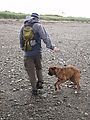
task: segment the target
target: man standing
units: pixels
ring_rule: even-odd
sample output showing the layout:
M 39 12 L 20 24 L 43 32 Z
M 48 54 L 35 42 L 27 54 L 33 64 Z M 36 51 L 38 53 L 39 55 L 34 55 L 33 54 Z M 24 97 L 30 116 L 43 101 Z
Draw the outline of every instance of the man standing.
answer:
M 54 50 L 54 52 L 58 52 L 60 50 L 57 47 L 53 46 L 49 37 L 45 29 L 42 25 L 39 20 L 39 15 L 36 13 L 32 13 L 31 16 L 27 16 L 25 22 L 24 20 L 24 25 L 22 27 L 20 31 L 20 46 L 22 50 L 24 50 L 25 53 L 24 58 L 24 65 L 30 80 L 32 88 L 32 93 L 33 95 L 37 95 L 38 94 L 37 91 L 38 89 L 42 89 L 43 88 L 43 84 L 42 67 L 42 63 L 41 65 L 42 58 L 41 51 L 42 53 L 41 40 L 42 38 L 43 40 L 43 41 L 46 45 L 47 48 Z M 38 81 L 36 81 L 36 74 L 37 76 Z

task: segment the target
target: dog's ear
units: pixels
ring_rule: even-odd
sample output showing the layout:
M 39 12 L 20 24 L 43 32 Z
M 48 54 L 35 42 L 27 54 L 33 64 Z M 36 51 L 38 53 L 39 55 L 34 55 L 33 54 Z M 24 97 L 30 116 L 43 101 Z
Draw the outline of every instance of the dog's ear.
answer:
M 50 68 L 53 70 L 54 70 L 57 68 L 55 67 Z
M 55 67 L 54 71 L 55 69 L 55 73 L 57 73 L 58 69 L 58 68 Z

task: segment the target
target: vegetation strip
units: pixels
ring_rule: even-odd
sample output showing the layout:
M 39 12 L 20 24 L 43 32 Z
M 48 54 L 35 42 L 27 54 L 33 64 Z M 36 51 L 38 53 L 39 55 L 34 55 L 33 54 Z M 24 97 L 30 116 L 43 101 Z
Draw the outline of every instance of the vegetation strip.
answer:
M 58 15 L 40 15 L 40 19 L 45 20 L 51 21 L 49 20 L 58 21 L 77 21 L 86 22 L 90 22 L 90 18 L 76 17 L 69 16 L 67 17 L 62 16 Z M 25 19 L 26 16 L 30 14 L 18 13 L 6 11 L 0 11 L 0 19 Z

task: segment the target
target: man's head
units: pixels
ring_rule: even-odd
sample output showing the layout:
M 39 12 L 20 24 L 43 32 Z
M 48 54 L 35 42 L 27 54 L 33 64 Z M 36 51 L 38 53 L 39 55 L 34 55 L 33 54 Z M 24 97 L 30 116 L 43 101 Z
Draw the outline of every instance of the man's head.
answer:
M 39 15 L 36 13 L 32 13 L 31 16 L 32 17 L 39 19 Z
M 32 20 L 39 21 L 39 15 L 36 13 L 32 13 L 31 15 L 27 16 L 26 17 L 25 24 L 27 22 L 31 22 Z

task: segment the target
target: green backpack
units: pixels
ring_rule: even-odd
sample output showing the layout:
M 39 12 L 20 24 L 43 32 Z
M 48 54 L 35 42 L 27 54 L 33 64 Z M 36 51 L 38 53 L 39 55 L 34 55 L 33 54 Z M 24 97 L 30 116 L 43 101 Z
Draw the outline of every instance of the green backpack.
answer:
M 23 31 L 24 45 L 24 50 L 27 51 L 31 51 L 33 47 L 34 48 L 36 44 L 36 41 L 34 39 L 34 35 L 33 28 L 31 26 L 28 26 L 24 27 Z

